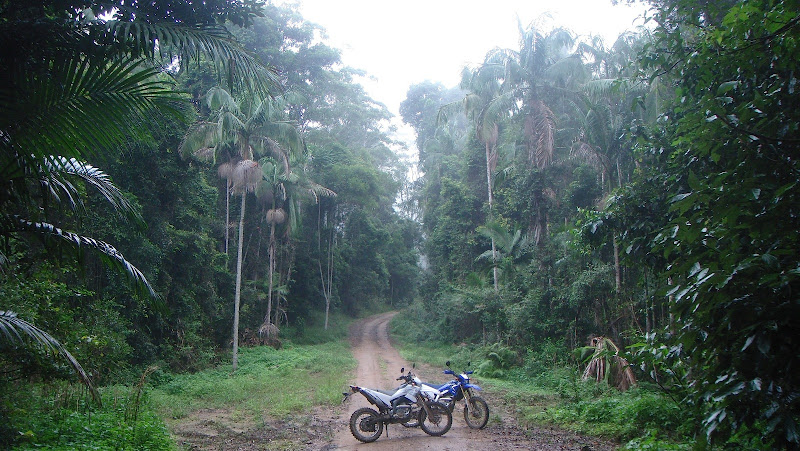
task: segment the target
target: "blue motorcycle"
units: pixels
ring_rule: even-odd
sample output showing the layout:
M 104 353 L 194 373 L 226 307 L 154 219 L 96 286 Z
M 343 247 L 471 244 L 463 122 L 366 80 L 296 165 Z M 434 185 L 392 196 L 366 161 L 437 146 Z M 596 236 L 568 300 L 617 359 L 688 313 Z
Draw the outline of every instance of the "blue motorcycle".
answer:
M 466 370 L 458 374 L 450 368 L 451 361 L 446 361 L 447 369 L 442 373 L 451 375 L 456 378 L 442 385 L 433 385 L 426 383 L 421 383 L 422 391 L 425 395 L 445 405 L 451 413 L 453 412 L 457 401 L 465 399 L 464 413 L 464 417 L 467 424 L 470 428 L 477 429 L 481 429 L 485 427 L 488 421 L 489 415 L 489 407 L 485 400 L 481 397 L 473 393 L 473 390 L 478 391 L 482 389 L 477 385 L 470 383 L 470 375 L 474 372 Z

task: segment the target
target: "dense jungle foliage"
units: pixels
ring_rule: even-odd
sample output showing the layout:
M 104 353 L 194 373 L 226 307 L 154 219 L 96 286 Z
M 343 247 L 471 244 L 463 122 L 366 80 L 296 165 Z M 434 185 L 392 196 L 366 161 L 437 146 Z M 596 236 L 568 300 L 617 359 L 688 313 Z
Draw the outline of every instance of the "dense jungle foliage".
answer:
M 312 339 L 303 331 L 384 308 L 404 308 L 415 321 L 404 332 L 414 341 L 465 345 L 485 356 L 480 371 L 488 377 L 540 377 L 548 366 L 535 356 L 559 354 L 552 364 L 573 363 L 586 343 L 617 343 L 642 384 L 652 384 L 681 411 L 698 443 L 797 448 L 800 395 L 796 331 L 800 326 L 798 239 L 798 151 L 800 145 L 797 67 L 800 56 L 800 5 L 794 0 L 649 0 L 644 28 L 607 43 L 557 27 L 520 24 L 519 48 L 490 50 L 481 65 L 464 68 L 459 87 L 424 81 L 410 87 L 399 113 L 415 132 L 420 177 L 411 181 L 404 143 L 396 142 L 389 109 L 368 96 L 358 81 L 366 72 L 342 65 L 339 51 L 325 44 L 324 30 L 303 18 L 294 6 L 258 1 L 44 1 L 0 0 L 0 147 L 0 446 L 27 439 L 14 421 L 20 413 L 19 387 L 41 390 L 77 373 L 99 403 L 110 396 L 94 387 L 136 383 L 148 366 L 180 374 L 238 360 L 238 346 Z M 593 355 L 610 361 L 623 356 L 607 349 Z

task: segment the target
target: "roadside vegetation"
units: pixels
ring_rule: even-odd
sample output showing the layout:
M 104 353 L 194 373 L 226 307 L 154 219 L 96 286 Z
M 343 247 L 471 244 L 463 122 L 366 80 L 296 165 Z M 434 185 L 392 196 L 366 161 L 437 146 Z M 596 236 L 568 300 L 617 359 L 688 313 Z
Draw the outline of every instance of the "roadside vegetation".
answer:
M 143 449 L 168 451 L 177 449 L 161 416 L 153 409 L 146 392 L 142 393 L 140 386 L 113 386 L 100 388 L 102 407 L 93 401 L 82 386 L 74 384 L 51 383 L 28 383 L 15 385 L 14 390 L 3 390 L 2 401 L 7 407 L 9 422 L 3 424 L 1 432 L 5 438 L 0 443 L 4 449 L 14 450 L 45 449 L 64 451 L 106 449 L 133 450 Z
M 346 385 L 355 366 L 346 337 L 346 321 L 341 321 L 342 326 L 334 329 L 309 328 L 304 336 L 287 340 L 279 351 L 269 346 L 243 347 L 240 351 L 239 369 L 233 374 L 228 364 L 222 363 L 194 373 L 174 373 L 156 366 L 148 367 L 135 384 L 100 387 L 102 406 L 96 404 L 83 386 L 65 383 L 19 383 L 2 394 L 5 405 L 25 406 L 8 413 L 13 422 L 4 426 L 6 433 L 17 433 L 16 442 L 10 449 L 88 450 L 93 449 L 145 450 L 165 450 L 182 449 L 175 442 L 168 426 L 202 410 L 220 410 L 236 424 L 259 425 L 270 419 L 302 422 L 315 407 L 336 405 L 341 402 L 341 388 Z M 294 335 L 294 331 L 286 331 L 287 336 Z M 315 337 L 310 344 L 306 337 Z
M 422 363 L 443 369 L 445 362 L 450 361 L 453 369 L 459 372 L 467 368 L 475 371 L 474 379 L 491 395 L 501 399 L 512 409 L 515 418 L 522 427 L 538 425 L 554 425 L 584 434 L 615 439 L 623 448 L 638 449 L 693 449 L 696 443 L 692 435 L 696 419 L 686 415 L 679 405 L 652 385 L 644 383 L 623 393 L 603 382 L 582 379 L 586 364 L 565 346 L 552 342 L 545 342 L 537 349 L 531 349 L 522 356 L 507 347 L 496 345 L 461 344 L 455 345 L 432 341 L 420 340 L 415 331 L 419 330 L 419 323 L 402 314 L 396 316 L 391 324 L 392 336 L 396 341 L 404 358 L 412 362 Z
M 281 417 L 307 414 L 314 406 L 335 404 L 341 402 L 342 386 L 346 386 L 350 378 L 350 373 L 355 367 L 347 342 L 343 340 L 331 343 L 312 345 L 300 345 L 288 344 L 279 350 L 264 346 L 241 349 L 240 368 L 234 375 L 225 365 L 192 374 L 164 374 L 155 382 L 150 394 L 152 407 L 162 417 L 170 419 L 180 419 L 195 411 L 202 409 L 225 409 L 231 411 L 232 415 L 262 421 L 264 416 Z

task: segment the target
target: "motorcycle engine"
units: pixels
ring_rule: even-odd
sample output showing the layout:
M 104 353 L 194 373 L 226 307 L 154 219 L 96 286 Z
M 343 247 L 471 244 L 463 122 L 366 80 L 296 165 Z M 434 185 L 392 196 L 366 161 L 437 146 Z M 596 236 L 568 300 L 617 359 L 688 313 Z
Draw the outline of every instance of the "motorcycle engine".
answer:
M 393 408 L 392 417 L 400 419 L 406 419 L 404 420 L 410 419 L 411 416 L 412 406 L 408 404 L 401 404 L 403 405 L 398 405 Z

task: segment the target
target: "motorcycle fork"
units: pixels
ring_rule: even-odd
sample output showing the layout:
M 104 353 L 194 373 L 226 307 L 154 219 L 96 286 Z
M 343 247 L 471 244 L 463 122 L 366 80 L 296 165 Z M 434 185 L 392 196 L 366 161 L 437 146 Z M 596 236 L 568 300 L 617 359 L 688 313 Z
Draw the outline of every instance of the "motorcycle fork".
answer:
M 417 401 L 422 407 L 425 411 L 428 418 L 432 418 L 430 409 L 424 397 L 420 395 L 417 395 Z
M 473 406 L 471 402 L 471 391 L 470 389 L 465 387 L 462 391 L 463 391 L 467 409 L 469 414 L 472 415 L 473 411 Z

